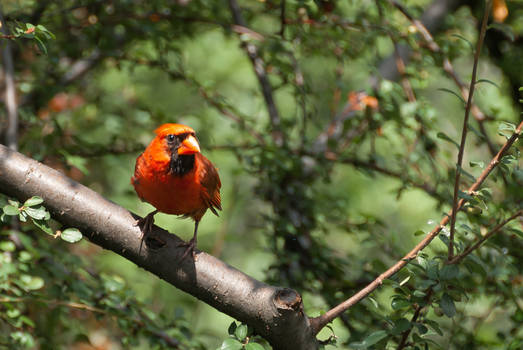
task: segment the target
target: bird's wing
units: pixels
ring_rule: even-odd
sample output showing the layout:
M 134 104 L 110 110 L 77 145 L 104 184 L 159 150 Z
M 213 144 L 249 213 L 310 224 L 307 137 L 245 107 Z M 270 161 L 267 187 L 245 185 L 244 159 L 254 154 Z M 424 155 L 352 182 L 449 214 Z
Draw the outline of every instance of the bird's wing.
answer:
M 215 209 L 222 210 L 220 193 L 221 183 L 217 170 L 211 162 L 204 156 L 199 153 L 197 155 L 198 159 L 201 164 L 199 175 L 200 179 L 200 183 L 203 187 L 203 191 L 201 193 L 203 201 L 207 204 L 210 210 L 216 215 L 218 215 Z

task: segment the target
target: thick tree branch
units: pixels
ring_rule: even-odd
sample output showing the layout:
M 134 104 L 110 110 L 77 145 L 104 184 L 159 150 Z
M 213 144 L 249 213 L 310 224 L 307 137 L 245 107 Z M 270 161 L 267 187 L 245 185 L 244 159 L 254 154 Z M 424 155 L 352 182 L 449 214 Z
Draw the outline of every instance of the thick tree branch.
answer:
M 256 76 L 259 82 L 268 111 L 272 130 L 272 136 L 275 143 L 279 146 L 283 145 L 285 141 L 281 128 L 281 122 L 278 110 L 275 103 L 273 96 L 272 88 L 267 75 L 264 62 L 258 54 L 257 48 L 254 44 L 247 42 L 243 42 L 242 45 L 253 65 Z M 241 13 L 241 10 L 236 0 L 229 0 L 229 5 L 233 18 L 234 23 L 238 26 L 248 28 L 248 27 Z
M 184 251 L 180 238 L 155 226 L 152 234 L 166 243 L 160 246 L 151 240 L 139 253 L 141 230 L 133 225 L 138 217 L 120 206 L 105 199 L 97 193 L 65 176 L 61 173 L 4 146 L 0 145 L 0 192 L 16 198 L 22 201 L 32 196 L 39 195 L 44 199 L 45 206 L 51 211 L 53 218 L 68 226 L 78 227 L 90 241 L 102 247 L 113 251 L 170 283 L 174 286 L 196 297 L 219 310 L 254 327 L 257 333 L 266 338 L 275 349 L 317 349 L 318 345 L 304 311 L 301 296 L 294 290 L 267 285 L 252 278 L 208 254 L 199 251 L 194 259 L 180 259 Z
M 450 210 L 433 230 L 426 235 L 424 239 L 420 242 L 400 260 L 380 275 L 373 281 L 351 297 L 325 313 L 310 320 L 315 335 L 326 325 L 354 305 L 360 301 L 380 286 L 385 279 L 389 278 L 395 274 L 408 264 L 412 260 L 417 257 L 418 253 L 428 245 L 441 231 L 448 223 L 452 214 L 452 210 Z M 523 122 L 521 122 L 517 128 L 514 134 L 510 137 L 469 189 L 467 192 L 471 196 L 481 186 L 491 172 L 499 163 L 507 151 L 520 136 L 523 128 Z M 456 212 L 462 208 L 466 201 L 465 199 L 461 199 L 458 203 L 456 208 Z
M 454 186 L 453 199 L 453 207 L 450 225 L 450 233 L 448 251 L 448 260 L 452 259 L 454 251 L 454 243 L 455 225 L 457 213 L 457 208 L 459 188 L 460 179 L 465 146 L 468 129 L 468 121 L 472 105 L 472 101 L 476 83 L 477 69 L 482 46 L 485 37 L 488 19 L 492 2 L 491 0 L 487 0 L 485 5 L 484 14 L 475 52 L 471 79 L 469 89 L 468 97 L 465 109 L 460 146 L 459 147 Z

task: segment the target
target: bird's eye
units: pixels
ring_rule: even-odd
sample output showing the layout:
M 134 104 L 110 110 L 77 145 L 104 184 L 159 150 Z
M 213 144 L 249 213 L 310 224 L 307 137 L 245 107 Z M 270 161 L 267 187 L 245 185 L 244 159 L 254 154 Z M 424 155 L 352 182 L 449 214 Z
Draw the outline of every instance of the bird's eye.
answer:
M 168 136 L 167 134 L 167 139 L 169 142 L 173 142 L 175 139 L 175 135 L 173 134 L 169 134 Z

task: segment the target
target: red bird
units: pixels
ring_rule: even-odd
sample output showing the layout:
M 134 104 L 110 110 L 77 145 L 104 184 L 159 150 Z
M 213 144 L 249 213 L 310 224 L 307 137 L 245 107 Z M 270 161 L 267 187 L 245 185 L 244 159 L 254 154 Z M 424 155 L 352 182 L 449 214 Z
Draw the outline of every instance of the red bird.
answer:
M 158 212 L 192 218 L 195 222 L 194 237 L 186 244 L 188 247 L 182 258 L 194 250 L 197 242 L 197 235 L 198 225 L 208 208 L 217 216 L 217 210 L 222 210 L 220 195 L 221 182 L 217 170 L 211 162 L 200 153 L 200 148 L 193 129 L 187 126 L 179 124 L 164 124 L 155 130 L 156 136 L 141 155 L 136 160 L 135 172 L 131 181 L 140 199 L 153 205 L 157 209 L 136 223 L 143 231 L 142 242 L 151 231 L 154 220 L 154 215 Z

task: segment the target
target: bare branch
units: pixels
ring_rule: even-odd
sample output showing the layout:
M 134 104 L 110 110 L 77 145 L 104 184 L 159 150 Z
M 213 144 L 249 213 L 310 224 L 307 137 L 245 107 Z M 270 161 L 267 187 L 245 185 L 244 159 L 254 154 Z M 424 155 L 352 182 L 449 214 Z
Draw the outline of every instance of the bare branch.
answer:
M 380 286 L 385 279 L 389 278 L 395 274 L 408 264 L 412 260 L 417 257 L 418 253 L 428 245 L 441 231 L 448 223 L 452 214 L 452 209 L 448 214 L 444 216 L 438 225 L 426 235 L 424 239 L 420 242 L 400 260 L 380 275 L 368 285 L 345 301 L 323 314 L 310 320 L 314 333 L 317 334 L 322 328 L 341 314 L 360 301 Z M 473 194 L 483 183 L 491 172 L 498 164 L 507 151 L 520 136 L 523 128 L 523 120 L 517 128 L 514 134 L 510 137 L 469 189 L 468 194 Z M 456 211 L 460 211 L 466 201 L 463 197 L 457 204 Z
M 179 288 L 234 318 L 251 325 L 257 332 L 268 340 L 275 349 L 290 350 L 296 349 L 315 350 L 318 345 L 304 311 L 301 296 L 294 290 L 267 285 L 250 277 L 210 255 L 197 251 L 195 259 L 180 259 L 184 251 L 181 239 L 155 226 L 151 235 L 160 239 L 164 244 L 153 244 L 156 240 L 148 241 L 140 254 L 141 230 L 134 225 L 138 217 L 116 204 L 105 199 L 97 193 L 65 176 L 61 173 L 4 146 L 0 145 L 0 192 L 16 198 L 22 201 L 32 196 L 38 195 L 44 198 L 44 205 L 51 211 L 53 218 L 68 226 L 78 227 L 90 241 L 102 247 L 113 251 Z
M 498 232 L 508 223 L 513 220 L 519 217 L 519 216 L 523 216 L 523 210 L 519 210 L 513 215 L 497 225 L 489 232 L 485 236 L 480 239 L 474 244 L 465 249 L 462 253 L 454 257 L 446 263 L 450 264 L 455 264 L 460 262 L 464 258 L 475 250 L 479 248 L 485 241 Z
M 265 64 L 258 54 L 258 50 L 254 44 L 247 42 L 243 42 L 242 45 L 253 65 L 255 74 L 258 79 L 265 101 L 268 110 L 272 131 L 272 136 L 275 143 L 280 146 L 284 144 L 285 140 L 281 128 L 281 122 L 278 110 L 275 104 L 271 85 L 269 81 L 265 67 Z M 240 8 L 236 0 L 229 0 L 229 5 L 233 18 L 235 24 L 242 27 L 249 28 L 242 16 Z
M 459 187 L 460 177 L 462 169 L 462 164 L 468 128 L 468 121 L 472 104 L 472 100 L 476 84 L 477 68 L 480 54 L 486 31 L 488 19 L 492 2 L 491 0 L 487 0 L 484 11 L 484 14 L 477 44 L 474 59 L 471 79 L 463 124 L 461 140 L 458 155 L 454 187 L 453 202 L 453 207 L 450 225 L 450 233 L 448 251 L 448 260 L 452 259 L 454 251 L 454 243 L 455 225 L 457 213 L 457 207 Z

